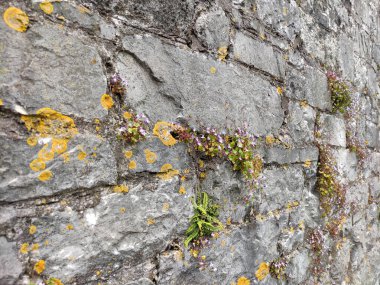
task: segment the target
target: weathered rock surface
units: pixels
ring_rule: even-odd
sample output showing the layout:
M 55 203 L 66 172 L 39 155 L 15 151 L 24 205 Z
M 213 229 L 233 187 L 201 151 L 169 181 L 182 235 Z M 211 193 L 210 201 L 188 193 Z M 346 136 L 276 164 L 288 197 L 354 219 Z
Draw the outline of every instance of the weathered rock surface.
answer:
M 53 1 L 51 6 L 40 1 L 0 1 L 0 285 L 30 284 L 47 285 L 49 278 L 56 278 L 66 285 L 106 284 L 119 285 L 267 284 L 323 284 L 378 285 L 380 281 L 380 116 L 380 45 L 379 0 L 349 1 L 220 0 L 216 1 L 173 0 L 104 0 Z M 157 121 L 172 122 L 200 131 L 212 127 L 223 134 L 245 129 L 255 136 L 254 154 L 263 158 L 261 174 L 253 181 L 247 180 L 221 152 L 214 159 L 194 150 L 192 145 L 178 141 L 169 147 L 163 143 L 162 136 L 187 137 L 179 129 L 153 130 Z M 211 202 L 217 204 L 223 229 L 205 238 L 203 247 L 197 244 L 185 249 L 186 231 L 194 211 L 191 201 L 201 190 L 208 193 Z M 351 107 L 345 115 L 332 113 L 332 102 L 326 74 L 331 69 L 350 85 Z M 133 144 L 128 143 L 127 111 L 136 114 L 143 113 L 150 121 L 145 139 Z M 7 18 L 5 12 L 10 5 L 23 10 L 30 19 L 25 33 L 9 27 L 22 24 L 22 18 Z M 337 175 L 320 172 L 324 148 L 330 151 L 331 168 Z M 111 78 L 115 72 L 127 81 L 126 92 L 117 92 Z M 321 177 L 336 184 L 325 189 L 319 184 Z M 338 194 L 345 198 L 337 203 Z M 333 213 L 325 213 L 331 205 Z

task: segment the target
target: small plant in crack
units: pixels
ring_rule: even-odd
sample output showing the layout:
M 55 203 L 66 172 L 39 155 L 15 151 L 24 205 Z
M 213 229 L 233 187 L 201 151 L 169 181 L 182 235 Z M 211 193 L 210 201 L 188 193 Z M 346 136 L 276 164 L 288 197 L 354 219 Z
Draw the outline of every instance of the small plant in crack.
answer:
M 223 229 L 223 225 L 218 218 L 219 214 L 218 205 L 211 202 L 207 193 L 202 192 L 195 198 L 197 199 L 192 199 L 194 214 L 190 220 L 190 224 L 186 232 L 186 238 L 184 242 L 186 248 L 191 242 L 193 247 L 199 246 L 199 239 L 210 237 L 214 233 L 219 231 Z
M 287 257 L 279 257 L 270 262 L 269 267 L 269 272 L 273 278 L 285 280 L 286 278 L 286 273 L 285 275 L 286 268 L 289 262 L 289 261 Z
M 119 129 L 120 135 L 127 143 L 134 144 L 146 139 L 149 130 L 149 126 L 150 120 L 143 114 L 136 114 L 130 111 L 129 113 L 128 111 L 123 114 L 124 119 L 122 125 Z
M 327 75 L 329 88 L 330 89 L 333 108 L 332 110 L 334 113 L 339 111 L 340 113 L 344 114 L 349 106 L 350 106 L 351 102 L 350 90 L 348 84 L 338 77 L 336 73 L 332 71 L 328 71 L 326 75 Z
M 112 75 L 110 79 L 110 88 L 112 93 L 116 95 L 121 96 L 126 92 L 127 85 L 127 81 L 121 77 L 119 73 L 116 73 Z

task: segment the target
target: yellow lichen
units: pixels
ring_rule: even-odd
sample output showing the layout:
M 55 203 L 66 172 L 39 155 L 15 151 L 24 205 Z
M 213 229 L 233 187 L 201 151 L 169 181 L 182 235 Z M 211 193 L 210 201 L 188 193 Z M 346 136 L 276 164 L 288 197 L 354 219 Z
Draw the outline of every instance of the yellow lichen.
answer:
M 74 230 L 74 226 L 72 224 L 68 224 L 66 227 L 67 230 Z
M 311 166 L 311 160 L 306 160 L 303 165 L 305 168 L 310 168 Z
M 36 172 L 38 172 L 45 169 L 46 167 L 46 165 L 44 161 L 39 158 L 35 159 L 29 164 L 29 165 L 32 170 Z
M 64 152 L 61 156 L 64 161 L 64 163 L 66 163 L 70 161 L 70 155 L 67 151 L 65 154 Z
M 212 66 L 211 68 L 210 66 L 210 72 L 211 74 L 215 74 L 217 70 L 216 69 L 216 68 Z
M 25 12 L 15 7 L 10 7 L 3 13 L 3 18 L 6 24 L 11 28 L 19 32 L 25 32 L 27 29 L 29 23 L 29 19 Z
M 61 281 L 60 279 L 54 278 L 49 278 L 48 283 L 48 285 L 64 285 Z
M 179 194 L 186 194 L 186 191 L 184 187 L 182 185 L 179 189 Z
M 144 150 L 145 156 L 147 163 L 152 164 L 157 160 L 157 154 L 153 152 L 148 149 L 146 149 Z
M 225 61 L 225 59 L 228 54 L 228 50 L 226 46 L 221 46 L 223 47 L 219 47 L 218 50 L 218 59 L 222 61 Z
M 53 175 L 51 171 L 50 170 L 46 170 L 42 172 L 41 172 L 39 176 L 38 177 L 40 181 L 47 181 L 51 179 Z
M 129 159 L 133 156 L 133 152 L 129 150 L 127 151 L 125 151 L 124 154 L 127 159 Z
M 237 284 L 238 285 L 250 285 L 250 280 L 244 276 L 242 276 L 238 279 Z
M 170 206 L 170 204 L 168 203 L 163 203 L 162 211 L 165 212 L 167 212 L 169 210 Z
M 54 8 L 53 4 L 47 1 L 40 3 L 39 6 L 41 10 L 45 13 L 50 15 L 51 14 L 53 13 Z
M 39 249 L 39 244 L 37 243 L 33 244 L 32 243 L 32 247 L 31 250 L 34 251 Z
M 54 138 L 52 140 L 52 146 L 51 148 L 53 152 L 59 155 L 60 154 L 64 153 L 67 149 L 67 147 L 68 139 L 64 139 Z
M 87 157 L 87 153 L 82 150 L 80 150 L 77 156 L 78 160 L 83 160 Z
M 177 143 L 177 140 L 172 136 L 170 132 L 174 129 L 174 125 L 170 123 L 162 121 L 158 121 L 155 125 L 153 130 L 153 134 L 159 138 L 163 144 L 167 146 L 171 146 Z
M 132 118 L 132 114 L 129 112 L 124 112 L 123 117 L 126 119 L 131 119 Z
M 38 273 L 39 274 L 41 274 L 45 269 L 45 261 L 43 260 L 39 260 L 34 266 L 34 271 Z
M 255 274 L 256 278 L 260 281 L 264 279 L 269 273 L 269 264 L 266 262 L 262 262 L 257 270 Z
M 118 193 L 128 193 L 129 191 L 129 189 L 127 185 L 117 185 L 113 187 L 113 192 Z
M 36 233 L 37 229 L 38 228 L 34 225 L 31 225 L 29 228 L 29 234 L 32 235 Z
M 132 170 L 136 168 L 136 161 L 133 160 L 129 162 L 128 168 Z
M 21 246 L 19 251 L 21 252 L 19 253 L 26 254 L 28 253 L 28 250 L 29 244 L 27 243 L 23 243 Z
M 281 95 L 283 94 L 283 90 L 279 85 L 276 89 L 278 94 Z
M 101 97 L 101 104 L 104 109 L 108 110 L 113 107 L 114 103 L 114 102 L 111 96 L 107 94 L 103 94 Z
M 158 177 L 165 181 L 171 180 L 174 176 L 179 175 L 179 171 L 175 169 L 172 168 L 174 167 L 170 164 L 165 164 L 161 167 L 159 175 L 158 173 L 157 175 Z
M 38 158 L 42 161 L 46 162 L 50 161 L 54 159 L 54 151 L 50 149 L 48 149 L 49 144 L 45 144 L 42 149 L 38 152 Z
M 120 213 L 122 213 L 122 214 L 126 212 L 126 208 L 124 207 L 123 207 L 119 209 Z
M 156 223 L 154 219 L 152 218 L 148 218 L 147 220 L 147 224 L 150 225 L 152 225 Z
M 34 147 L 36 144 L 37 146 L 38 140 L 36 137 L 32 136 L 27 139 L 27 144 L 32 147 Z
M 0 99 L 0 106 L 1 106 L 5 105 L 3 103 L 3 101 L 4 100 Z

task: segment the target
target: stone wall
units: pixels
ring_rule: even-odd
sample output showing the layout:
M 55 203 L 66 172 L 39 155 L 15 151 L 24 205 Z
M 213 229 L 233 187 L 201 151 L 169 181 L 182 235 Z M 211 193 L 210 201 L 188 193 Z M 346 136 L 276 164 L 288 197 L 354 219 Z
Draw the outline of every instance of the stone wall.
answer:
M 13 0 L 0 2 L 1 15 L 12 5 L 25 12 L 29 20 L 25 32 L 14 30 L 1 18 L 0 24 L 0 284 L 95 284 L 380 284 L 380 142 L 379 133 L 380 85 L 380 0 L 105 0 L 53 1 L 53 6 L 33 1 Z M 255 150 L 264 162 L 262 173 L 252 184 L 224 158 L 208 158 L 167 132 L 174 143 L 169 146 L 152 131 L 157 121 L 169 122 L 198 131 L 211 127 L 224 134 L 242 128 L 255 136 Z M 208 193 L 211 199 L 220 206 L 219 218 L 225 228 L 214 234 L 200 250 L 185 248 L 184 241 L 193 209 L 190 199 L 200 190 Z M 127 118 L 126 111 L 145 115 L 149 120 L 147 137 L 136 144 L 129 143 L 121 133 Z M 351 105 L 345 114 L 334 111 L 327 71 L 336 73 L 349 87 Z M 115 72 L 127 81 L 126 92 L 114 92 L 110 79 Z M 320 192 L 323 175 L 332 181 L 331 193 Z M 333 203 L 344 200 L 339 207 Z M 325 210 L 330 203 L 333 210 Z

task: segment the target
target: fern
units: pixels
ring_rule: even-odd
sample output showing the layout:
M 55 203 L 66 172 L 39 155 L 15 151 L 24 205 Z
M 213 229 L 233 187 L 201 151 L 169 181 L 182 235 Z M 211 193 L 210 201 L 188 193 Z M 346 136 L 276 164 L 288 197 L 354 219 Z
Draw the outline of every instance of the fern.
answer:
M 190 220 L 190 225 L 186 231 L 186 238 L 184 242 L 185 246 L 188 247 L 189 243 L 201 237 L 205 236 L 209 236 L 213 233 L 223 229 L 223 225 L 218 219 L 219 214 L 218 209 L 218 205 L 214 204 L 210 204 L 209 198 L 207 193 L 203 192 L 195 199 L 192 199 L 194 214 Z

